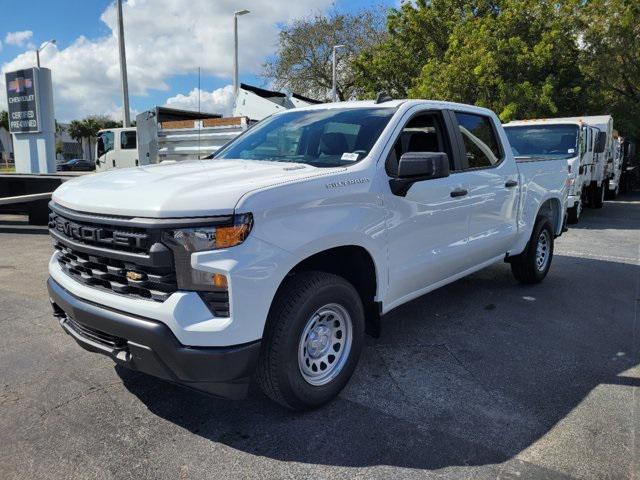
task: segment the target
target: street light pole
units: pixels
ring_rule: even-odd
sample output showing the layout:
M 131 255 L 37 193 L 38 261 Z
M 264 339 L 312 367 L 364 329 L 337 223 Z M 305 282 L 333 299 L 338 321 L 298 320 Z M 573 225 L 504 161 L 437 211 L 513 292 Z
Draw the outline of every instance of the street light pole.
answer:
M 51 40 L 44 42 L 37 50 L 36 48 L 36 53 L 37 67 L 40 68 L 40 51 L 43 51 L 48 45 L 57 43 L 55 39 L 51 39 Z
M 238 56 L 238 17 L 250 13 L 250 11 L 245 9 L 234 12 L 234 76 L 233 81 L 234 93 L 234 97 L 237 97 L 238 92 L 239 88 L 239 79 Z
M 332 61 L 333 65 L 332 72 L 332 102 L 337 102 L 337 59 L 336 55 L 337 49 L 345 47 L 345 45 L 334 45 L 332 53 Z
M 130 127 L 130 116 L 128 86 L 125 45 L 124 36 L 123 16 L 122 11 L 122 0 L 117 0 L 117 12 L 118 32 L 119 54 L 119 58 L 121 74 L 122 91 L 123 99 L 123 127 Z

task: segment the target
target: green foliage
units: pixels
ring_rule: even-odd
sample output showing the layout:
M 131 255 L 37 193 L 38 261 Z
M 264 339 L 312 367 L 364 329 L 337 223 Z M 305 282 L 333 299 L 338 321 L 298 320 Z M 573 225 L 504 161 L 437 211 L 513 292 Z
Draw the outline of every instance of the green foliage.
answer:
M 624 132 L 634 132 L 637 139 L 640 135 L 640 3 L 636 0 L 590 0 L 579 13 L 583 31 L 582 42 L 583 46 L 581 62 L 582 70 L 588 81 L 593 108 L 600 112 L 613 114 L 616 128 Z
M 380 42 L 383 37 L 383 17 L 377 9 L 353 14 L 344 14 L 333 12 L 325 16 L 321 15 L 300 19 L 284 26 L 279 35 L 278 52 L 263 65 L 263 76 L 271 81 L 275 89 L 284 89 L 316 99 L 323 100 L 328 97 L 332 88 L 332 53 L 334 45 L 346 45 L 337 51 L 338 64 L 337 73 L 337 93 L 340 100 L 349 99 L 355 92 L 355 83 L 353 63 L 362 51 Z
M 0 111 L 0 128 L 3 128 L 8 131 L 9 129 L 8 112 L 6 111 Z
M 618 127 L 625 133 L 637 135 L 640 129 L 640 3 L 636 0 L 419 0 L 404 3 L 389 12 L 387 20 L 388 33 L 384 40 L 363 50 L 354 64 L 357 91 L 362 98 L 372 98 L 383 89 L 395 97 L 413 97 L 448 100 L 481 105 L 495 110 L 504 122 L 514 119 L 613 113 Z

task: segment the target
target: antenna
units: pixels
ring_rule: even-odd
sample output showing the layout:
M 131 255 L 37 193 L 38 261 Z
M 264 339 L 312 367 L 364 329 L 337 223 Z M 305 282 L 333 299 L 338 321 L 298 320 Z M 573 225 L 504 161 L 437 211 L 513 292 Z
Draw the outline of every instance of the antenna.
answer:
M 393 100 L 393 98 L 385 91 L 380 91 L 377 95 L 375 102 L 377 104 L 378 104 Z

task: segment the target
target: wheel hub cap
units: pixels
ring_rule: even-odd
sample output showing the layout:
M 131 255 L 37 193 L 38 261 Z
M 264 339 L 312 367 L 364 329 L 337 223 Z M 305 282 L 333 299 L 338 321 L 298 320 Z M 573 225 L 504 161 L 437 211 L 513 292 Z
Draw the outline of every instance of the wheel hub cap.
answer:
M 352 341 L 352 324 L 350 315 L 343 306 L 336 304 L 328 304 L 318 309 L 309 319 L 306 324 L 299 341 L 298 352 L 298 361 L 299 369 L 304 379 L 311 385 L 318 386 L 327 384 L 338 375 L 348 360 Z
M 547 231 L 545 230 L 540 233 L 537 244 L 536 249 L 536 266 L 539 271 L 543 271 L 546 267 L 549 257 L 550 239 Z

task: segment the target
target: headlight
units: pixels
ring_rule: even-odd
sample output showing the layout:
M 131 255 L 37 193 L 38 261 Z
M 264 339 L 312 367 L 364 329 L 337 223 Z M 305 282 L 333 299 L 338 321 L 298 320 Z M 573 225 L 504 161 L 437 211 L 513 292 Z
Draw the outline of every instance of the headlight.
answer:
M 251 214 L 235 215 L 232 225 L 228 225 L 195 227 L 172 230 L 165 233 L 165 238 L 172 247 L 177 246 L 181 247 L 187 252 L 191 253 L 232 247 L 242 243 L 247 237 L 251 230 L 253 221 Z
M 209 273 L 191 268 L 191 254 L 197 252 L 228 248 L 241 244 L 248 237 L 253 225 L 253 218 L 251 214 L 233 215 L 233 222 L 212 226 L 181 228 L 164 232 L 163 237 L 164 242 L 173 250 L 178 288 L 186 290 L 209 291 L 219 291 L 227 289 L 227 279 L 223 275 Z

